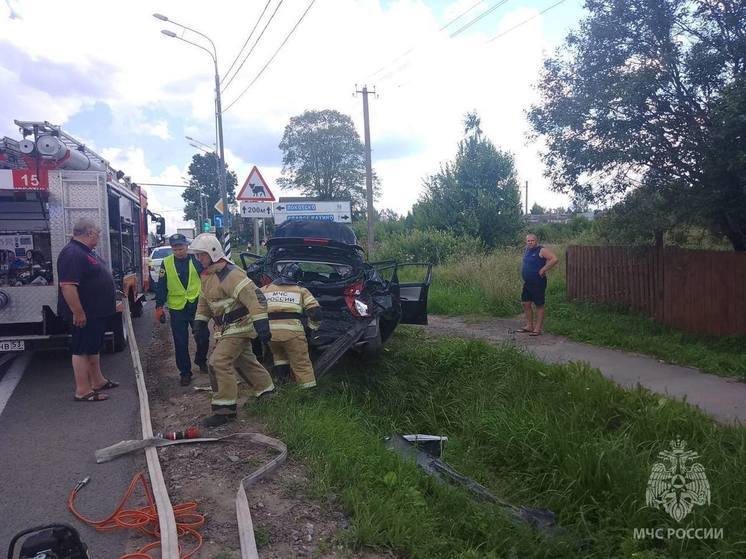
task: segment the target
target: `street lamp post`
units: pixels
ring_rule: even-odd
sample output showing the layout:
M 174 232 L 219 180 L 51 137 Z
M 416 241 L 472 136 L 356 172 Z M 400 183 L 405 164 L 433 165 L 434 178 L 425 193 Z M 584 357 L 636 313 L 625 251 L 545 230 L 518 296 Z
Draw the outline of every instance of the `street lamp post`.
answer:
M 228 225 L 229 210 L 228 205 L 225 172 L 225 164 L 223 138 L 222 109 L 217 53 L 214 43 L 208 36 L 192 28 L 174 21 L 163 15 L 157 13 L 152 16 L 162 21 L 167 22 L 192 32 L 204 38 L 210 43 L 212 51 L 201 45 L 184 38 L 169 30 L 162 30 L 161 33 L 171 38 L 175 38 L 201 49 L 210 55 L 214 64 L 215 78 L 215 105 L 217 145 L 219 160 L 218 178 L 223 208 L 223 217 L 224 249 L 226 254 L 230 259 L 231 253 L 230 237 Z

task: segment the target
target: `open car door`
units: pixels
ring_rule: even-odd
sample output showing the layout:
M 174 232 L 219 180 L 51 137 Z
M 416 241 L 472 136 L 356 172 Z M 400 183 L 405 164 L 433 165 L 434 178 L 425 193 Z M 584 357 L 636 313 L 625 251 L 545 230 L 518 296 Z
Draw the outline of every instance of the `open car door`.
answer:
M 427 264 L 423 263 L 399 263 L 395 275 L 396 276 L 402 275 L 409 278 L 413 274 L 412 270 L 402 273 L 407 267 L 416 267 L 425 268 L 425 275 L 422 282 L 412 282 L 399 280 L 399 294 L 402 312 L 400 323 L 405 324 L 411 324 L 426 325 L 428 321 L 427 308 L 429 288 L 432 280 L 432 263 Z

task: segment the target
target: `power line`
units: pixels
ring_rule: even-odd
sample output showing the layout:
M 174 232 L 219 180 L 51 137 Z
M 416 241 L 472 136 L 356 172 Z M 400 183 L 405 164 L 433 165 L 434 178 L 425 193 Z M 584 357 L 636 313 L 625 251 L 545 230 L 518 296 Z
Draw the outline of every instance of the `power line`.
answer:
M 191 185 L 183 184 L 179 184 L 157 183 L 146 183 L 134 181 L 132 181 L 139 185 L 148 186 L 171 187 L 186 188 L 190 186 Z
M 247 86 L 223 111 L 224 112 L 228 111 L 231 107 L 237 103 L 240 99 L 252 86 L 256 82 L 286 43 L 303 20 L 311 8 L 314 4 L 316 0 L 311 0 L 311 2 L 282 42 L 271 57 L 254 78 Z
M 228 82 L 221 88 L 221 92 L 224 92 L 234 80 L 244 65 L 247 60 L 254 50 L 263 36 L 268 27 L 278 11 L 284 0 L 280 0 L 279 2 L 254 43 L 251 48 L 242 61 L 240 65 Z
M 221 80 L 221 84 L 230 73 L 252 37 L 272 0 L 267 0 L 265 6 L 246 40 L 234 59 L 229 68 L 225 73 Z
M 559 1 L 536 14 L 528 18 L 506 30 L 493 37 L 487 41 L 489 43 L 509 33 L 527 23 L 540 16 L 559 5 L 567 0 L 559 0 Z
M 448 36 L 453 39 L 455 37 L 467 29 L 475 24 L 501 6 L 508 2 L 510 0 L 501 0 L 484 12 L 470 21 L 454 32 Z
M 499 0 L 498 2 L 471 20 L 449 35 L 450 39 L 454 38 L 477 23 L 500 7 L 507 3 L 509 0 Z M 381 78 L 378 79 L 379 82 L 383 81 L 396 74 L 405 68 L 408 64 L 403 64 L 398 67 L 393 69 L 387 73 Z M 416 47 L 412 47 L 406 54 L 411 53 Z M 476 6 L 474 5 L 461 15 L 463 15 Z M 459 18 L 454 18 L 448 25 L 457 19 Z
M 471 11 L 479 5 L 485 2 L 487 0 L 480 0 L 439 28 L 438 32 L 442 32 Z M 416 49 L 418 45 L 414 45 L 405 52 L 394 59 L 390 62 L 382 66 L 375 72 L 371 75 L 371 79 L 374 79 L 376 75 L 408 55 Z

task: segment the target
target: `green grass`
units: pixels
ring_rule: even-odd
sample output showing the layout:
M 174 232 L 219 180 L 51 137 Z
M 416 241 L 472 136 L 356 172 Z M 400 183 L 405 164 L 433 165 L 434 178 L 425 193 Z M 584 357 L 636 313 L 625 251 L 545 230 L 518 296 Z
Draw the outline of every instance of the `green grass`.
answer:
M 342 366 L 312 393 L 287 388 L 272 401 L 249 408 L 261 416 L 310 468 L 317 495 L 337 494 L 352 524 L 340 537 L 353 548 L 374 547 L 393 551 L 397 556 L 419 558 L 534 557 L 742 557 L 746 552 L 746 482 L 742 473 L 746 457 L 746 430 L 718 426 L 685 405 L 652 396 L 643 390 L 627 392 L 614 386 L 596 371 L 581 365 L 549 365 L 538 362 L 511 347 L 496 348 L 481 342 L 450 339 L 428 340 L 417 330 L 401 327 L 379 361 L 363 367 L 354 361 Z M 545 537 L 525 527 L 513 524 L 498 507 L 471 499 L 463 490 L 440 485 L 383 447 L 383 437 L 393 432 L 446 434 L 450 439 L 443 456 L 452 466 L 514 503 L 554 510 L 562 527 L 554 537 Z M 645 507 L 645 487 L 658 452 L 668 449 L 668 441 L 679 436 L 698 452 L 712 488 L 712 505 L 698 507 L 678 525 L 665 512 Z M 633 539 L 633 528 L 718 527 L 725 531 L 720 541 L 640 541 Z
M 652 319 L 617 306 L 592 303 L 571 303 L 566 300 L 562 257 L 560 263 L 550 274 L 547 294 L 545 330 L 574 340 L 651 355 L 667 362 L 696 368 L 719 375 L 746 378 L 746 337 L 718 337 L 690 334 L 656 323 Z M 432 314 L 512 317 L 522 313 L 519 301 L 521 287 L 520 272 L 520 253 L 516 251 L 499 251 L 485 258 L 468 257 L 459 263 L 439 267 L 434 270 L 434 281 L 429 295 L 428 310 Z M 560 246 L 555 253 L 563 254 Z

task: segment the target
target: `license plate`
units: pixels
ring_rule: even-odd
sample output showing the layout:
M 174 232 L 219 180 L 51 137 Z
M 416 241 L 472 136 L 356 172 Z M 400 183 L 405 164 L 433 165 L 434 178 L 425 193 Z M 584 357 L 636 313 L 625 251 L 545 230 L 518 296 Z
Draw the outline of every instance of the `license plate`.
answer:
M 0 352 L 4 352 L 23 351 L 25 350 L 25 341 L 0 341 Z

